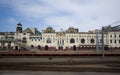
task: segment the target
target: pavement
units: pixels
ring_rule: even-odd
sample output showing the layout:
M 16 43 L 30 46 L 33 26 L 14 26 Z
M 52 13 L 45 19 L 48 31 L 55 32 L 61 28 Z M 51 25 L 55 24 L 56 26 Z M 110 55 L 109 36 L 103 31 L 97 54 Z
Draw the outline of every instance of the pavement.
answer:
M 120 62 L 120 56 L 105 56 L 104 60 L 103 58 L 102 60 L 102 56 L 86 56 L 88 57 L 82 56 L 32 56 L 34 57 L 30 56 L 17 56 L 19 57 L 15 56 L 10 56 L 12 57 L 8 56 L 4 56 L 2 57 L 1 55 L 0 59 L 0 63 L 3 62 L 9 62 L 7 63 L 14 62 L 71 62 L 69 61 L 78 62 L 101 62 L 110 61 L 108 62 L 116 61 Z
M 31 57 L 26 56 L 22 57 L 1 57 L 0 60 L 0 70 L 3 69 L 8 69 L 10 68 L 11 70 L 11 67 L 15 67 L 13 69 L 17 68 L 19 71 L 19 67 L 21 69 L 24 67 L 25 70 L 30 69 L 28 70 L 32 69 L 36 69 L 38 70 L 42 68 L 47 68 L 47 69 L 49 68 L 55 70 L 57 68 L 64 68 L 69 69 L 73 70 L 71 69 L 76 69 L 76 72 L 79 68 L 80 70 L 83 69 L 102 69 L 100 70 L 104 69 L 108 69 L 108 71 L 115 70 L 118 72 L 120 72 L 120 57 L 118 56 L 113 56 L 115 57 L 110 56 L 106 56 L 103 60 L 101 57 L 83 57 L 79 56 L 75 57 L 76 56 L 72 57 L 59 57 L 61 56 L 57 57 L 52 56 L 50 57 L 46 56 L 42 57 L 38 56 L 40 57 L 35 56 L 37 57 Z

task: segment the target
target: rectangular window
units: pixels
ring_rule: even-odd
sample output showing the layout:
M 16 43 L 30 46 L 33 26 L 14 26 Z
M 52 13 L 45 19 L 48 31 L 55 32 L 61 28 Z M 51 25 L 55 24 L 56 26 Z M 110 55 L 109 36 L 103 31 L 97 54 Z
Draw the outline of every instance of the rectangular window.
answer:
M 110 43 L 112 43 L 112 40 L 110 40 Z
M 116 43 L 116 40 L 114 40 L 114 43 Z
M 114 38 L 116 38 L 116 34 L 115 33 Z
M 112 38 L 112 35 L 109 36 Z

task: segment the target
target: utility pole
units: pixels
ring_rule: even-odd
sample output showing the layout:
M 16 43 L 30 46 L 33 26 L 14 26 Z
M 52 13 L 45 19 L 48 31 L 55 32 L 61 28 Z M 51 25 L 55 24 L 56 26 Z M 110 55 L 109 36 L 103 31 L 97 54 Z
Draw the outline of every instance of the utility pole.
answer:
M 102 59 L 104 59 L 104 27 L 102 27 Z
M 97 53 L 99 49 L 99 45 L 98 36 L 98 30 L 96 30 L 96 51 Z

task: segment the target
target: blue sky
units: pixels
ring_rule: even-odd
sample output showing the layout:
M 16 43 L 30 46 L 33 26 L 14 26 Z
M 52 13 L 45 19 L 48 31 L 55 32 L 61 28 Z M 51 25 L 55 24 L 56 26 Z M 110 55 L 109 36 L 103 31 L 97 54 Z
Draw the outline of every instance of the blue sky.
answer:
M 8 32 L 17 30 L 16 29 L 17 23 L 21 22 L 23 25 L 23 29 L 27 28 L 28 27 L 35 27 L 39 29 L 40 31 L 45 29 L 49 26 L 53 27 L 57 31 L 58 31 L 62 28 L 64 30 L 65 30 L 70 27 L 74 27 L 79 29 L 80 32 L 82 32 L 90 30 L 99 29 L 103 26 L 109 25 L 110 24 L 116 21 L 119 21 L 120 19 L 120 0 L 0 0 L 0 32 L 8 31 Z

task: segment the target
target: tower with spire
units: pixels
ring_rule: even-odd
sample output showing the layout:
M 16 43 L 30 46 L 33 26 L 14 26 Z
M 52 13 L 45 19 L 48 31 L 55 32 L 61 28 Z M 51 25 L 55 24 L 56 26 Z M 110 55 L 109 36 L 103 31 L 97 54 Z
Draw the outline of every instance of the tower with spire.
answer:
M 17 25 L 16 32 L 18 33 L 22 33 L 22 24 L 19 22 Z

